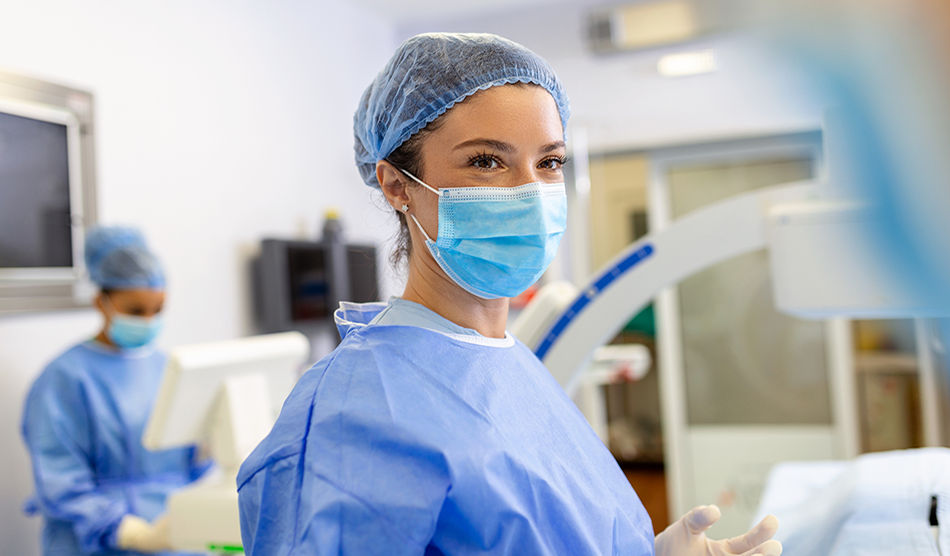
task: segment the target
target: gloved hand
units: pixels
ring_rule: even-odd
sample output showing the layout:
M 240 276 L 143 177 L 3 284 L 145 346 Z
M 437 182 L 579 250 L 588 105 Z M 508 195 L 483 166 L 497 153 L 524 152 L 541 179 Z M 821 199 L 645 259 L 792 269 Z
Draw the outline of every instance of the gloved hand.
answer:
M 152 523 L 132 514 L 124 516 L 120 523 L 117 533 L 117 543 L 120 549 L 149 553 L 154 553 L 173 549 L 169 541 L 169 524 L 167 516 L 162 516 Z
M 698 506 L 656 536 L 655 541 L 655 556 L 779 556 L 782 552 L 781 542 L 771 540 L 778 528 L 778 520 L 773 516 L 769 515 L 748 532 L 740 536 L 725 540 L 713 540 L 706 538 L 705 532 L 722 516 L 717 506 Z

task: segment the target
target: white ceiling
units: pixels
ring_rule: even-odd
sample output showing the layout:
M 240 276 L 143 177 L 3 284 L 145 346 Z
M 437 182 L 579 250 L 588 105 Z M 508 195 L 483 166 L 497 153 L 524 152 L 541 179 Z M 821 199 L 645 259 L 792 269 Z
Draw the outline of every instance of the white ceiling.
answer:
M 374 11 L 399 24 L 411 23 L 416 20 L 446 19 L 470 16 L 483 17 L 487 20 L 497 17 L 500 11 L 508 12 L 525 10 L 534 7 L 547 7 L 554 9 L 567 3 L 582 5 L 603 3 L 603 0 L 535 0 L 353 0 L 352 1 Z

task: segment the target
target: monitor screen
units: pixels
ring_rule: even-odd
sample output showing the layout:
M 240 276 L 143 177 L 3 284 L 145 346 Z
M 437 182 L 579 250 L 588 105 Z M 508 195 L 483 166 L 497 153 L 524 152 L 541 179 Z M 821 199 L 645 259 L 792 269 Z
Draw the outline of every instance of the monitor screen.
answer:
M 6 113 L 0 111 L 0 268 L 72 267 L 73 262 L 67 125 Z
M 323 244 L 306 244 L 298 243 L 287 244 L 287 261 L 290 298 L 291 319 L 295 322 L 302 323 L 326 318 L 329 314 L 328 307 L 328 297 L 330 293 L 330 287 L 325 260 L 325 250 Z

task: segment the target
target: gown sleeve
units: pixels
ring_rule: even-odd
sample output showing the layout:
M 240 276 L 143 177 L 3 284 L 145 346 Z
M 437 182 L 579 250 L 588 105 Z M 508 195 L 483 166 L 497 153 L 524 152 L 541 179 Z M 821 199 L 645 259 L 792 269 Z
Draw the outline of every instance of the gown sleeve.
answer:
M 386 407 L 386 393 L 370 372 L 353 372 L 359 361 L 336 361 L 344 369 L 330 370 L 319 380 L 322 369 L 311 369 L 288 399 L 275 428 L 249 460 L 256 460 L 256 472 L 248 474 L 239 489 L 244 550 L 248 556 L 299 554 L 380 555 L 395 556 L 424 554 L 434 533 L 449 486 L 447 465 L 442 454 L 419 440 L 417 436 L 393 423 Z
M 130 510 L 128 502 L 120 490 L 106 492 L 98 487 L 92 463 L 93 439 L 90 420 L 95 412 L 90 407 L 81 381 L 58 368 L 50 367 L 34 385 L 25 405 L 23 423 L 23 436 L 31 457 L 38 506 L 48 518 L 71 522 L 83 552 L 96 552 L 115 547 L 118 524 Z

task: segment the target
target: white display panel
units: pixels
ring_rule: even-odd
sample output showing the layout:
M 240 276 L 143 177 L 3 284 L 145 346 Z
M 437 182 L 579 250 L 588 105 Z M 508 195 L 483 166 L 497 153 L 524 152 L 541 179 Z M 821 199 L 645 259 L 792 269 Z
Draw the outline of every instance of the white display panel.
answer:
M 241 550 L 241 537 L 236 478 L 241 463 L 270 431 L 286 398 L 293 389 L 309 351 L 309 341 L 298 331 L 216 342 L 181 346 L 172 350 L 153 411 L 145 430 L 143 444 L 147 449 L 158 450 L 193 444 L 205 444 L 218 467 L 218 472 L 171 494 L 167 500 L 170 542 L 178 550 L 212 552 Z
M 302 334 L 291 332 L 208 343 L 182 346 L 172 349 L 154 408 L 143 437 L 143 444 L 147 449 L 158 450 L 199 443 L 208 439 L 208 418 L 220 396 L 225 392 L 227 380 L 253 375 L 264 377 L 274 419 L 296 382 L 300 368 L 309 350 L 309 344 Z

